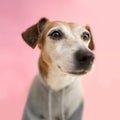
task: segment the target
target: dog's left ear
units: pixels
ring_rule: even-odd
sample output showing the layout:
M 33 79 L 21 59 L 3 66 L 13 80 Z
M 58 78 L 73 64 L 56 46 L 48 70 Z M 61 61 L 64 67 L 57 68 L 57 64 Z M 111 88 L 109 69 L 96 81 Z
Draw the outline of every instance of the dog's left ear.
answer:
M 94 50 L 95 48 L 94 44 L 93 39 L 92 33 L 90 27 L 88 25 L 84 27 L 89 31 L 89 32 L 91 35 L 91 39 L 88 47 L 90 48 L 88 49 Z
M 24 32 L 22 33 L 22 37 L 27 44 L 33 48 L 35 48 L 35 47 L 39 41 L 42 36 L 45 26 L 48 20 L 49 19 L 43 18 L 41 19 L 40 20 L 37 24 L 36 24 L 30 27 Z

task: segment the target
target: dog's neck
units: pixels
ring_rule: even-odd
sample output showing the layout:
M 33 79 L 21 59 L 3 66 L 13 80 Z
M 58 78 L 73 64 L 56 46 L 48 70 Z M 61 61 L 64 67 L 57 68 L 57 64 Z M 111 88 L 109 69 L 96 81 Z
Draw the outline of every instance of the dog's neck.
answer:
M 40 58 L 39 63 L 40 71 L 46 84 L 52 89 L 55 91 L 58 91 L 68 86 L 74 82 L 79 82 L 80 80 L 80 76 L 68 74 L 68 73 L 63 72 L 54 64 L 49 65 L 47 64 Z

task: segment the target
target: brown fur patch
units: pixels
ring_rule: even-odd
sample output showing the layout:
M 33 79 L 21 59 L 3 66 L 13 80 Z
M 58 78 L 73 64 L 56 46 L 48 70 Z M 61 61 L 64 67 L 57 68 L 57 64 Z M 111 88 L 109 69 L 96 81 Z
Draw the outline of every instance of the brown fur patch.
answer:
M 38 46 L 41 50 L 41 55 L 39 59 L 39 70 L 40 68 L 45 79 L 49 76 L 48 75 L 49 66 L 52 62 L 51 58 L 50 57 L 47 53 L 44 52 L 44 48 L 46 41 L 46 37 L 48 36 L 46 36 L 48 31 L 51 27 L 48 26 L 51 25 L 51 22 L 47 21 L 47 23 L 44 29 L 44 33 L 41 38 L 40 43 L 39 41 Z
M 42 73 L 44 78 L 46 79 L 48 75 L 48 64 L 47 66 L 46 62 L 44 62 L 40 57 L 39 62 L 39 69 L 40 69 Z
M 45 34 L 44 34 L 41 39 L 39 43 L 38 42 L 38 47 L 42 50 L 44 46 L 46 41 L 45 42 L 46 38 Z
M 44 53 L 43 51 L 41 54 L 41 57 L 39 59 L 39 68 L 41 71 L 45 79 L 48 77 L 49 66 L 52 62 L 52 61 L 48 54 Z

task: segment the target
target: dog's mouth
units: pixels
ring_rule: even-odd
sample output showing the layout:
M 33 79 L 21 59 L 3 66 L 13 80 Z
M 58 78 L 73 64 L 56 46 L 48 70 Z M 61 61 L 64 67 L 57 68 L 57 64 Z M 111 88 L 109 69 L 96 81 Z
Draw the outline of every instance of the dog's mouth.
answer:
M 58 67 L 62 72 L 71 74 L 76 75 L 83 75 L 89 72 L 91 70 L 89 69 L 85 69 L 83 68 L 79 70 L 70 71 L 66 71 L 62 69 L 62 67 L 58 65 Z
M 83 71 L 77 72 L 68 72 L 68 73 L 76 75 L 83 75 L 87 73 L 89 71 L 84 70 Z

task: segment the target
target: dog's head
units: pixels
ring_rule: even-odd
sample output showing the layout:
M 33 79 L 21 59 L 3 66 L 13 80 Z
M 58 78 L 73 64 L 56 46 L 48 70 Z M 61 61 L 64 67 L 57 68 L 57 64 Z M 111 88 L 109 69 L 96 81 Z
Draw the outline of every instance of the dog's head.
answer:
M 26 30 L 26 31 L 22 33 L 22 36 L 24 40 L 27 44 L 33 48 L 35 48 L 36 45 L 38 45 L 42 52 L 41 53 L 42 58 L 44 62 L 47 66 L 52 65 L 56 66 L 60 71 L 67 73 L 74 74 L 78 74 L 78 75 L 87 73 L 91 68 L 94 60 L 94 55 L 92 52 L 93 49 L 94 51 L 94 45 L 91 31 L 89 26 L 87 26 L 83 27 L 78 24 L 74 23 L 68 23 L 60 21 L 54 21 L 52 22 L 45 18 L 42 18 L 39 22 Z

